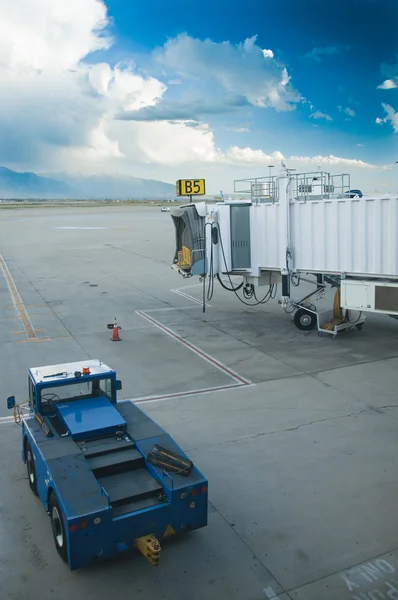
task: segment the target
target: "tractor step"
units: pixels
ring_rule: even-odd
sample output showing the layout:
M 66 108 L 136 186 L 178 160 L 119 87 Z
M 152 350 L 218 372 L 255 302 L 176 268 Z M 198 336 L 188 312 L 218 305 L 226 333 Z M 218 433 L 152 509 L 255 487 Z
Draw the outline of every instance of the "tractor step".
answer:
M 86 458 L 107 454 L 113 452 L 123 451 L 129 449 L 135 448 L 134 442 L 124 437 L 118 438 L 113 435 L 112 436 L 92 441 L 79 442 L 78 445 L 83 452 Z
M 163 491 L 163 487 L 147 472 L 145 468 L 141 468 L 136 470 L 128 471 L 111 475 L 104 477 L 98 478 L 98 482 L 106 491 L 110 498 L 110 502 L 113 507 L 122 505 L 152 497 L 159 497 Z
M 132 502 L 125 504 L 114 506 L 112 510 L 112 515 L 114 519 L 121 516 L 138 511 L 143 509 L 148 508 L 161 504 L 167 504 L 168 502 L 167 497 L 161 497 L 160 495 L 156 495 Z
M 108 476 L 125 471 L 130 471 L 144 467 L 144 458 L 138 450 L 134 448 L 125 448 L 122 450 L 114 451 L 104 454 L 92 456 L 88 456 L 87 460 L 96 478 Z

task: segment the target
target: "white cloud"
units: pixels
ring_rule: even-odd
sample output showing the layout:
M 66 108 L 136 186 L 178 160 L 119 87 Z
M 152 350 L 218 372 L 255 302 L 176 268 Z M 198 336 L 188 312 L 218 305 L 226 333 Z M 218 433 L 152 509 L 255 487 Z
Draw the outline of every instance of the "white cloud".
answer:
M 242 96 L 252 105 L 265 108 L 270 107 L 280 111 L 293 110 L 302 97 L 291 85 L 289 76 L 285 67 L 272 57 L 269 50 L 266 50 L 268 60 L 264 60 L 264 52 L 256 43 L 257 35 L 247 39 L 243 42 L 235 45 L 228 42 L 217 43 L 207 39 L 203 41 L 183 34 L 168 41 L 165 45 L 154 52 L 154 58 L 162 70 L 170 76 L 179 78 L 187 85 L 194 82 L 196 86 L 200 85 L 206 92 L 211 89 L 213 97 L 221 101 L 229 95 Z
M 331 155 L 327 156 L 318 155 L 313 157 L 303 156 L 293 156 L 288 159 L 290 161 L 306 165 L 323 165 L 326 167 L 350 168 L 375 169 L 385 168 L 356 159 L 342 158 Z
M 276 151 L 269 154 L 265 153 L 260 150 L 254 150 L 250 148 L 241 148 L 234 146 L 229 149 L 225 155 L 219 155 L 219 160 L 224 161 L 229 161 L 235 164 L 248 164 L 267 165 L 271 161 L 276 161 L 277 166 L 280 166 L 280 161 L 284 160 L 289 167 L 292 164 L 302 169 L 309 167 L 317 167 L 321 165 L 327 168 L 335 167 L 340 168 L 381 169 L 385 169 L 385 166 L 382 167 L 356 159 L 337 157 L 333 155 L 325 156 L 321 155 L 311 156 L 294 156 L 286 157 L 280 151 Z
M 132 160 L 138 163 L 146 161 L 163 165 L 175 165 L 194 162 L 212 163 L 219 161 L 220 151 L 216 148 L 213 132 L 205 125 L 199 125 L 195 127 L 187 127 L 184 121 L 170 123 L 166 121 L 158 122 L 131 122 L 127 132 L 125 122 L 120 121 L 113 124 L 113 128 L 115 135 L 119 141 L 120 150 Z
M 264 58 L 273 58 L 274 56 L 274 54 L 272 50 L 268 49 L 262 49 L 263 54 Z
M 337 45 L 333 46 L 315 47 L 307 53 L 302 58 L 312 60 L 315 62 L 320 63 L 325 57 L 329 57 L 338 55 L 345 51 L 349 50 L 350 46 Z
M 278 151 L 272 152 L 271 154 L 267 154 L 260 150 L 254 150 L 248 147 L 244 148 L 240 148 L 236 146 L 232 146 L 225 154 L 220 154 L 219 157 L 220 162 L 225 162 L 235 164 L 251 164 L 262 165 L 269 164 L 270 161 L 280 161 L 284 159 L 284 157 L 282 153 Z
M 377 124 L 381 124 L 390 122 L 394 130 L 394 132 L 398 132 L 398 112 L 395 112 L 394 108 L 390 105 L 388 104 L 382 103 L 382 106 L 386 114 L 387 115 L 383 118 L 377 117 L 375 121 Z
M 318 110 L 311 114 L 310 113 L 310 118 L 317 119 L 323 119 L 328 121 L 332 121 L 332 117 L 331 117 L 328 115 Z
M 363 147 L 364 145 L 365 144 L 358 143 L 357 146 L 359 147 Z
M 349 117 L 354 117 L 356 114 L 354 110 L 348 107 L 345 107 L 339 106 L 337 107 L 339 111 L 344 113 L 345 114 Z
M 111 66 L 107 63 L 89 64 L 85 59 L 95 51 L 109 48 L 112 42 L 107 33 L 108 18 L 104 0 L 27 0 L 10 3 L 6 0 L 0 0 L 0 163 L 9 166 L 49 171 L 53 169 L 122 170 L 135 163 L 173 164 L 195 161 L 219 163 L 228 159 L 216 146 L 213 133 L 206 125 L 193 124 L 188 102 L 163 108 L 165 122 L 159 122 L 152 116 L 161 105 L 167 86 L 158 78 L 146 76 L 132 64 Z M 161 66 L 162 78 L 175 86 L 192 81 L 197 88 L 198 80 L 205 91 L 211 89 L 219 104 L 203 106 L 199 96 L 193 108 L 217 115 L 226 109 L 232 111 L 251 105 L 291 111 L 301 96 L 292 88 L 286 68 L 275 60 L 271 50 L 263 50 L 257 45 L 255 36 L 237 45 L 196 40 L 182 34 L 151 55 L 152 67 Z M 117 121 L 116 116 L 142 113 L 155 122 Z
M 385 122 L 390 122 L 395 132 L 398 132 L 398 112 L 395 112 L 395 111 L 391 105 L 382 103 L 382 105 L 386 113 L 386 117 L 384 119 Z
M 231 126 L 226 128 L 228 129 L 227 130 L 231 132 L 239 133 L 243 133 L 251 131 L 247 128 L 245 127 L 241 127 Z
M 394 89 L 398 87 L 398 82 L 395 80 L 390 79 L 386 79 L 383 83 L 378 86 L 377 85 L 377 89 L 384 89 L 382 90 Z
M 398 61 L 395 65 L 381 64 L 381 72 L 384 79 L 382 83 L 376 89 L 387 90 L 394 89 L 398 88 Z
M 66 2 L 61 0 L 20 0 L 14 2 L 7 0 L 0 0 L 0 66 L 14 76 L 18 74 L 27 73 L 32 75 L 34 71 L 48 70 L 53 71 L 72 69 L 84 57 L 97 50 L 109 47 L 110 39 L 101 33 L 107 23 L 106 7 L 101 0 L 70 0 Z
M 106 8 L 101 0 L 20 0 L 16 3 L 0 0 L 0 146 L 0 164 L 27 164 L 35 168 L 56 166 L 70 153 L 83 158 L 122 157 L 118 140 L 112 137 L 112 119 L 116 111 L 137 109 L 155 104 L 166 88 L 164 84 L 153 78 L 137 75 L 131 66 L 111 68 L 107 63 L 89 65 L 83 61 L 90 52 L 109 47 L 110 39 L 103 33 L 107 23 Z

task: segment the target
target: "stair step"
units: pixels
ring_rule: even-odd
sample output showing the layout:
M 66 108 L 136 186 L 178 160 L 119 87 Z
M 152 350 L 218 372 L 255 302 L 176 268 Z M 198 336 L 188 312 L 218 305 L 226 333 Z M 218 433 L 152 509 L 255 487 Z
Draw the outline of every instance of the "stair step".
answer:
M 98 478 L 99 484 L 105 489 L 109 496 L 111 505 L 116 506 L 133 502 L 147 498 L 159 496 L 163 490 L 162 485 L 155 480 L 144 468 L 134 470 L 115 474 Z
M 82 442 L 78 444 L 84 453 L 87 458 L 90 457 L 98 456 L 112 452 L 123 451 L 128 449 L 135 448 L 134 442 L 130 440 L 123 437 L 118 439 L 114 436 L 110 437 L 88 442 Z
M 102 477 L 122 471 L 138 469 L 143 467 L 144 463 L 144 458 L 138 450 L 134 448 L 126 448 L 118 451 L 114 451 L 104 454 L 92 456 L 88 456 L 87 460 L 96 477 Z

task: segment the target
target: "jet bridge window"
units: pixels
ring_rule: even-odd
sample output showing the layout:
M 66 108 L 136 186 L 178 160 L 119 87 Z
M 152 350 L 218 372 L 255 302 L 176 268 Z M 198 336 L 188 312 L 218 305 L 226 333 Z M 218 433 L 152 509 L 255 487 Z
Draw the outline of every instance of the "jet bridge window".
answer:
M 92 398 L 100 396 L 106 397 L 111 400 L 112 396 L 112 382 L 111 378 L 105 378 L 105 379 L 90 381 L 81 381 L 61 386 L 51 386 L 47 387 L 41 391 L 41 405 L 43 410 L 51 410 L 55 404 L 61 402 Z

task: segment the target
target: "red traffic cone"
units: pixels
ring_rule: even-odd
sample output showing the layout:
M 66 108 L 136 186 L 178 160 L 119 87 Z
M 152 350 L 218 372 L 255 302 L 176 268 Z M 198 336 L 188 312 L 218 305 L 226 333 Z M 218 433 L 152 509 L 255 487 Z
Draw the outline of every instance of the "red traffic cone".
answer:
M 121 341 L 121 339 L 119 335 L 119 329 L 120 329 L 115 318 L 112 330 L 112 334 L 111 341 Z

